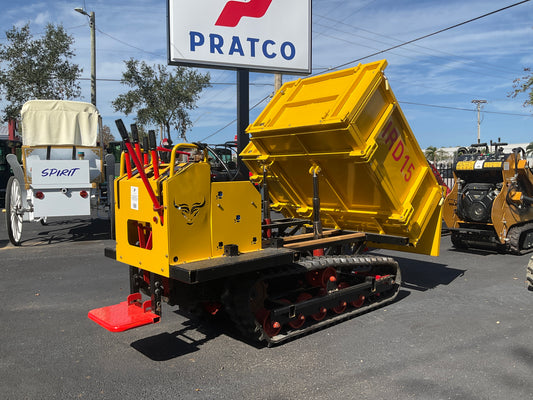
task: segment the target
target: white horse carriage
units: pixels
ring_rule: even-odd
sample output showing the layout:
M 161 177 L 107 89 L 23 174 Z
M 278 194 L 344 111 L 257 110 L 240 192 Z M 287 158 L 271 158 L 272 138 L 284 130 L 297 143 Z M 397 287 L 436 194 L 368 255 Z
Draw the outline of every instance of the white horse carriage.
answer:
M 108 195 L 102 147 L 97 146 L 100 124 L 98 111 L 92 104 L 81 102 L 58 100 L 33 100 L 24 104 L 21 111 L 21 120 L 23 144 L 22 149 L 22 167 L 18 162 L 15 155 L 8 155 L 7 160 L 15 175 L 9 178 L 6 190 L 6 218 L 8 235 L 12 245 L 21 245 L 23 221 L 45 221 L 49 217 L 89 216 L 92 209 L 102 206 L 107 208 L 111 200 Z M 114 165 L 114 159 L 110 165 Z

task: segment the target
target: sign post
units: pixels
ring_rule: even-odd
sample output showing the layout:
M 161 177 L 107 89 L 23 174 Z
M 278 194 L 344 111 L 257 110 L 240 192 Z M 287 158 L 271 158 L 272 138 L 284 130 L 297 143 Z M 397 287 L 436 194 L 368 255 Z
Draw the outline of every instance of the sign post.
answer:
M 238 69 L 237 72 L 237 153 L 240 154 L 249 142 L 249 138 L 245 131 L 249 124 L 249 71 L 246 69 Z M 250 177 L 247 176 L 248 170 L 239 156 L 237 162 L 239 174 L 237 179 L 242 180 L 246 180 Z
M 311 73 L 311 0 L 251 0 L 247 1 L 193 0 L 167 0 L 168 28 L 168 64 L 210 68 L 235 69 L 237 73 L 237 130 L 238 152 L 242 151 L 248 142 L 245 130 L 249 123 L 249 71 L 303 75 Z M 243 171 L 244 166 L 239 160 L 239 171 Z M 241 179 L 245 178 L 241 172 Z

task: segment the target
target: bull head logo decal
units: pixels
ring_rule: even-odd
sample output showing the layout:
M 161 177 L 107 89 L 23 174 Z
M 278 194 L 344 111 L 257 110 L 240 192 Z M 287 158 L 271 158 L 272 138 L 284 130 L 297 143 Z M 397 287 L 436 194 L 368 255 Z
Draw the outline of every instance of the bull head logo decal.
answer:
M 180 210 L 182 215 L 186 220 L 187 225 L 192 225 L 194 219 L 198 214 L 200 210 L 206 204 L 205 197 L 202 203 L 198 202 L 194 203 L 190 206 L 186 203 L 176 204 L 175 199 L 173 202 L 176 209 Z

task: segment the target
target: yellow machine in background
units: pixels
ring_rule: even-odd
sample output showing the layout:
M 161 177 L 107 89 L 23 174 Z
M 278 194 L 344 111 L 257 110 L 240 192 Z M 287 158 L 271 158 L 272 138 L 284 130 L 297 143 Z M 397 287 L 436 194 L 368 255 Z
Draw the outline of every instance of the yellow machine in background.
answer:
M 471 152 L 460 155 L 454 165 L 455 184 L 446 199 L 443 211 L 444 220 L 451 231 L 451 239 L 454 246 L 460 248 L 493 246 L 500 250 L 518 254 L 522 254 L 533 250 L 533 173 L 526 158 L 525 151 L 520 148 L 514 149 L 512 153 L 504 153 L 501 149 L 502 143 L 496 143 L 494 151 L 490 152 L 486 144 L 476 145 Z
M 285 84 L 249 129 L 250 143 L 240 156 L 252 172 L 251 181 L 218 181 L 210 166 L 207 146 L 200 144 L 182 144 L 175 146 L 169 163 L 159 163 L 154 134 L 150 136 L 151 162 L 147 160 L 134 135 L 133 146 L 121 120 L 117 125 L 128 150 L 123 159 L 120 176 L 115 182 L 116 248 L 106 250 L 106 255 L 130 266 L 130 296 L 124 303 L 90 311 L 89 317 L 114 332 L 160 320 L 162 300 L 190 311 L 214 314 L 224 311 L 243 334 L 273 344 L 376 308 L 393 300 L 399 291 L 401 275 L 398 265 L 392 258 L 359 254 L 366 244 L 433 255 L 438 255 L 440 237 L 442 192 L 413 135 L 383 73 L 387 62 L 381 61 L 337 72 Z M 283 214 L 284 218 L 275 220 L 270 215 L 271 208 Z M 141 304 L 141 293 L 151 298 Z

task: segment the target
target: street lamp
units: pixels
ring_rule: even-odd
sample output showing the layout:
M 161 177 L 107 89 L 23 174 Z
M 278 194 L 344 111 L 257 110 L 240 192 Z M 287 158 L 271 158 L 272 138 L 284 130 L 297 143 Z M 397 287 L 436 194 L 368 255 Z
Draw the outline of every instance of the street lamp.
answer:
M 91 33 L 91 103 L 96 107 L 96 62 L 95 27 L 95 13 L 93 12 L 87 13 L 82 7 L 78 7 L 73 10 L 89 17 Z
M 477 125 L 478 129 L 477 138 L 477 142 L 479 145 L 480 141 L 480 122 L 481 124 L 480 115 L 480 111 L 482 106 L 480 105 L 485 104 L 488 102 L 485 100 L 472 100 L 472 103 L 477 105 Z

